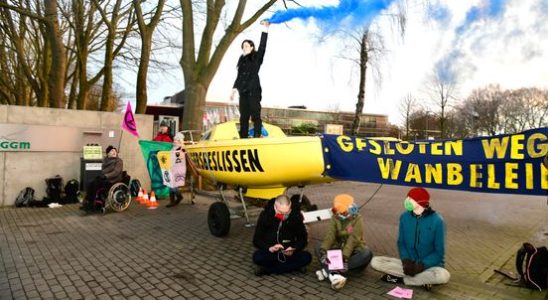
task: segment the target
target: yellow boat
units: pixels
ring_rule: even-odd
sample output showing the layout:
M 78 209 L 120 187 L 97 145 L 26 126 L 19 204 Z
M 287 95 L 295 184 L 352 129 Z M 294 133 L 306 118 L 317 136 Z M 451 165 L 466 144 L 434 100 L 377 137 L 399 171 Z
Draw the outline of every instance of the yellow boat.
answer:
M 287 188 L 293 186 L 302 186 L 310 184 L 332 181 L 333 179 L 322 175 L 324 171 L 324 162 L 320 137 L 312 136 L 286 136 L 279 127 L 263 122 L 263 126 L 268 134 L 266 137 L 256 138 L 240 139 L 238 132 L 238 122 L 230 121 L 215 126 L 204 134 L 202 140 L 195 144 L 185 146 L 186 151 L 200 175 L 214 182 L 243 187 L 247 189 L 245 196 L 254 198 L 267 199 L 273 198 L 284 193 Z
M 303 187 L 309 184 L 333 181 L 334 179 L 324 176 L 324 162 L 320 137 L 287 137 L 279 127 L 262 122 L 267 135 L 257 138 L 239 139 L 238 122 L 230 121 L 215 126 L 204 134 L 203 138 L 198 142 L 185 145 L 185 150 L 194 167 L 201 176 L 210 180 L 218 185 L 222 201 L 215 202 L 210 206 L 208 214 L 208 224 L 211 233 L 216 236 L 224 236 L 229 232 L 231 217 L 237 216 L 233 208 L 228 209 L 228 201 L 222 192 L 225 185 L 231 185 L 237 188 L 248 227 L 253 226 L 250 222 L 246 207 L 245 198 L 271 199 L 285 193 L 288 187 L 297 186 Z M 301 190 L 298 200 L 302 206 L 313 207 Z

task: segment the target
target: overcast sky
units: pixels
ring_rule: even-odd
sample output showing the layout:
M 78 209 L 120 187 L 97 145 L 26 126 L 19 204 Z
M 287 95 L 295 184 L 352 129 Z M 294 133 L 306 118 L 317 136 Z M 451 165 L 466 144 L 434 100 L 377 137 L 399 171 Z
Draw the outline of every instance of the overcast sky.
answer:
M 399 105 L 405 94 L 411 94 L 427 103 L 426 86 L 435 67 L 441 65 L 455 74 L 459 84 L 459 96 L 464 99 L 472 89 L 491 84 L 499 84 L 504 88 L 535 87 L 548 88 L 548 0 L 487 0 L 431 1 L 427 8 L 413 0 L 409 3 L 408 20 L 405 36 L 402 40 L 382 15 L 373 20 L 380 27 L 385 38 L 385 46 L 388 51 L 379 65 L 382 76 L 382 83 L 369 72 L 367 82 L 364 112 L 388 115 L 391 122 L 398 124 L 401 120 Z M 354 110 L 357 97 L 358 72 L 354 63 L 340 57 L 353 55 L 345 47 L 348 43 L 336 37 L 321 38 L 324 34 L 322 23 L 311 18 L 306 20 L 295 19 L 283 24 L 274 24 L 270 26 L 267 50 L 260 74 L 263 91 L 262 105 L 270 107 L 286 107 L 290 105 L 306 105 L 309 109 L 350 111 Z M 258 23 L 240 35 L 227 53 L 209 89 L 207 101 L 228 102 L 233 82 L 236 76 L 236 63 L 241 52 L 240 48 L 241 41 L 250 38 L 258 45 L 261 29 Z M 159 102 L 164 97 L 184 89 L 181 69 L 159 75 L 153 74 L 149 82 L 149 103 Z M 321 1 L 303 0 L 298 2 L 304 5 L 337 5 L 338 1 Z M 435 105 L 431 105 L 431 110 L 436 111 Z

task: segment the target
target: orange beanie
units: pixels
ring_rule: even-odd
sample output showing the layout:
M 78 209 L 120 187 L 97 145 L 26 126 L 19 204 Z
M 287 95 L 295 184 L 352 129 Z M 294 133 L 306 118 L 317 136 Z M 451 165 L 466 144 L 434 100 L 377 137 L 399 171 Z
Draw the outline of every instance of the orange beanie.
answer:
M 348 212 L 349 207 L 354 203 L 354 199 L 351 195 L 345 194 L 339 194 L 334 198 L 333 203 L 333 208 L 336 213 L 344 213 Z

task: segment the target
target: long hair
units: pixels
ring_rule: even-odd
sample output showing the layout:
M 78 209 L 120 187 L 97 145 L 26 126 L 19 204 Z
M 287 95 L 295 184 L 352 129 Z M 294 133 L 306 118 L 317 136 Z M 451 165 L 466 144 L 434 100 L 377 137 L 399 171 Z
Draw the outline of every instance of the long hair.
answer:
M 244 44 L 247 43 L 254 49 L 247 55 L 242 54 L 239 59 L 237 64 L 237 68 L 239 68 L 244 58 L 248 57 L 248 58 L 253 60 L 255 56 L 254 54 L 256 53 L 256 48 L 254 43 L 252 40 L 246 39 L 241 44 L 241 48 L 243 49 Z

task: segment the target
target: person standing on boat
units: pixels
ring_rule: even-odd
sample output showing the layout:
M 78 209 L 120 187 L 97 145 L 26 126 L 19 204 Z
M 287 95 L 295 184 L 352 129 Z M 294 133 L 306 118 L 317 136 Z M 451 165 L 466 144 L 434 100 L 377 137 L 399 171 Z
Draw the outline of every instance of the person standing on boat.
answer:
M 247 138 L 249 129 L 249 119 L 252 117 L 254 129 L 254 137 L 260 137 L 262 125 L 261 114 L 261 106 L 260 102 L 262 97 L 262 91 L 259 76 L 259 71 L 262 64 L 266 48 L 268 34 L 268 30 L 270 23 L 266 20 L 260 22 L 264 27 L 261 36 L 259 48 L 256 49 L 253 41 L 249 40 L 244 40 L 241 46 L 243 53 L 240 57 L 237 64 L 238 74 L 233 86 L 233 90 L 230 98 L 233 101 L 236 95 L 239 94 L 240 125 L 239 138 Z

